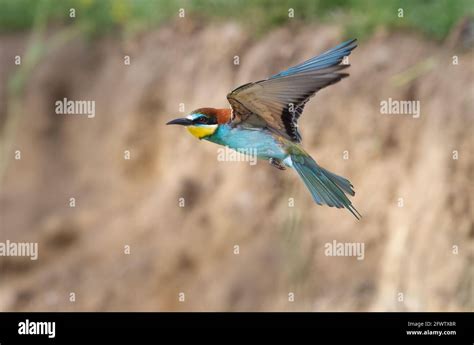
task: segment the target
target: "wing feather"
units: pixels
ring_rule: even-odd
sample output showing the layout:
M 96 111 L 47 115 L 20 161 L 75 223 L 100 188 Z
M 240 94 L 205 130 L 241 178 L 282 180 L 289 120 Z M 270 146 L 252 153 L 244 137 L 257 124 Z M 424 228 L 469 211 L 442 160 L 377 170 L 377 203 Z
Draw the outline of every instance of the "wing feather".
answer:
M 233 109 L 234 123 L 246 122 L 272 128 L 288 139 L 297 142 L 302 141 L 297 126 L 297 121 L 302 113 L 306 103 L 318 90 L 335 83 L 348 76 L 348 74 L 339 72 L 346 68 L 350 65 L 340 65 L 344 56 L 348 55 L 356 46 L 356 40 L 351 40 L 343 43 L 336 47 L 320 55 L 288 69 L 273 76 L 268 79 L 243 85 L 230 92 L 227 97 Z

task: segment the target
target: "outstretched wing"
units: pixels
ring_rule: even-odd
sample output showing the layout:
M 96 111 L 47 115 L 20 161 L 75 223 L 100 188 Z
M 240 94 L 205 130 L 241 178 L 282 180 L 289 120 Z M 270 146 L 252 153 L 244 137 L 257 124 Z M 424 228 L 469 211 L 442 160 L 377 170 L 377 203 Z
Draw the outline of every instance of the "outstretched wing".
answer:
M 322 54 L 277 74 L 268 79 L 246 84 L 237 88 L 227 95 L 228 100 L 233 108 L 233 123 L 246 122 L 253 126 L 271 127 L 285 137 L 295 142 L 300 142 L 301 138 L 297 126 L 297 121 L 303 111 L 305 104 L 318 90 L 335 83 L 348 76 L 348 74 L 338 72 L 350 65 L 340 65 L 344 57 L 350 55 L 351 51 L 357 46 L 356 39 L 345 42 Z

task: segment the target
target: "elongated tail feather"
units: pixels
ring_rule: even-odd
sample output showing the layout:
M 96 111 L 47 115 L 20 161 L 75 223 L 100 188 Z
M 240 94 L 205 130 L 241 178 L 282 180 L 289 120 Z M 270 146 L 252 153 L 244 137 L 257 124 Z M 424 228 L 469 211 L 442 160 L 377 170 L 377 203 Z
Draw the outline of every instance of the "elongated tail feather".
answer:
M 294 168 L 298 173 L 311 193 L 314 200 L 320 205 L 326 204 L 331 207 L 344 208 L 348 209 L 358 220 L 361 216 L 345 194 L 346 193 L 352 196 L 355 195 L 352 184 L 348 180 L 329 171 L 321 167 L 307 154 L 292 154 L 291 157 L 292 164 Z

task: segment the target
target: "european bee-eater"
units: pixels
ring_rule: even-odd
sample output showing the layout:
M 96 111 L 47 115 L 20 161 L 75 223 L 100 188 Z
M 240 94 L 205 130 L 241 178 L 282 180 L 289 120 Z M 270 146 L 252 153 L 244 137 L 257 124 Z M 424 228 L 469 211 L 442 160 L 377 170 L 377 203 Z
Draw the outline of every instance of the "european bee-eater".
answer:
M 354 196 L 355 192 L 350 181 L 321 167 L 300 145 L 301 139 L 297 123 L 306 103 L 318 90 L 335 83 L 349 74 L 339 72 L 350 65 L 341 63 L 344 57 L 349 55 L 357 45 L 355 39 L 343 43 L 322 54 L 261 81 L 248 83 L 235 89 L 226 96 L 232 109 L 201 108 L 192 112 L 186 117 L 173 120 L 167 123 L 186 126 L 189 132 L 195 137 L 226 146 L 239 152 L 255 152 L 257 158 L 267 160 L 272 165 L 283 170 L 287 167 L 294 168 L 298 173 L 311 193 L 315 202 L 320 205 L 325 204 L 331 207 L 346 208 L 359 220 L 360 215 L 346 195 Z

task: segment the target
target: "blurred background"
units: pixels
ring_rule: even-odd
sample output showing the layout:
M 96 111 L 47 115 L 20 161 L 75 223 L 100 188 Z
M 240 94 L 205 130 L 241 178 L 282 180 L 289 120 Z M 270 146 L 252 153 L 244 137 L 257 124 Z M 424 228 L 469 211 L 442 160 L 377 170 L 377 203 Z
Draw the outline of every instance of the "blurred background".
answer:
M 0 257 L 0 311 L 464 311 L 473 309 L 473 215 L 474 3 L 470 1 L 349 1 L 212 1 L 90 0 L 64 1 L 0 0 L 0 242 L 37 242 L 40 250 L 36 262 L 27 257 Z M 364 218 L 358 222 L 349 212 L 316 205 L 295 172 L 277 170 L 264 161 L 252 166 L 244 162 L 218 162 L 216 145 L 198 141 L 181 128 L 164 126 L 166 122 L 202 106 L 227 107 L 226 93 L 244 83 L 263 79 L 353 37 L 359 39 L 359 46 L 350 57 L 349 78 L 318 93 L 308 104 L 299 123 L 305 149 L 327 169 L 350 179 L 357 192 L 353 202 Z M 55 102 L 62 99 L 95 101 L 95 117 L 55 114 Z M 420 101 L 420 117 L 381 114 L 380 103 L 387 99 Z M 325 244 L 333 241 L 365 243 L 365 258 L 325 256 Z

